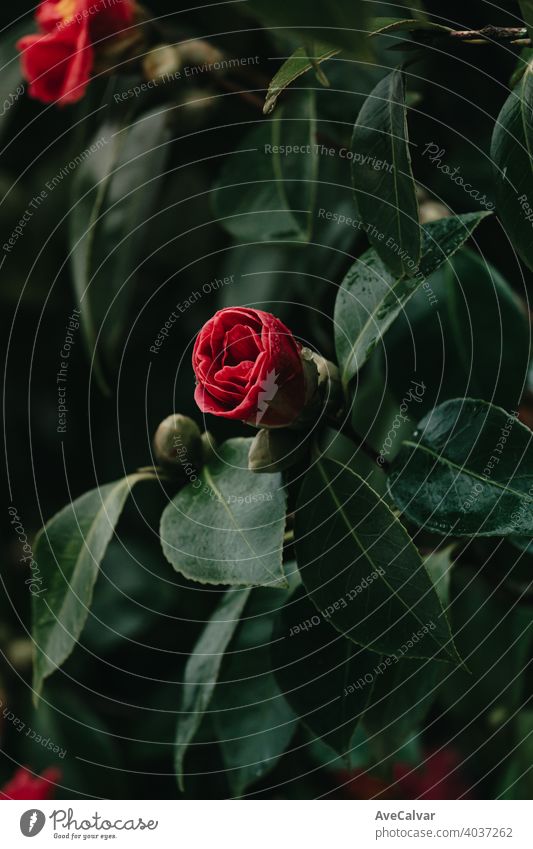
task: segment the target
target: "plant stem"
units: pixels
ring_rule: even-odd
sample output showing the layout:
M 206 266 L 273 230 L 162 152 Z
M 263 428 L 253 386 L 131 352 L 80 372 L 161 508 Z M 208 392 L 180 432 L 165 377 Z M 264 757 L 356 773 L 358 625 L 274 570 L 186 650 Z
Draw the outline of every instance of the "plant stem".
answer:
M 466 43 L 479 44 L 488 44 L 496 42 L 509 42 L 513 44 L 530 45 L 531 41 L 527 36 L 527 31 L 525 27 L 500 27 L 488 25 L 478 30 L 460 30 L 449 32 L 449 37 Z
M 220 87 L 239 95 L 244 100 L 251 104 L 254 108 L 258 108 L 262 113 L 263 105 L 263 101 L 255 94 L 250 91 L 242 89 L 241 86 L 225 78 L 221 77 L 214 80 Z

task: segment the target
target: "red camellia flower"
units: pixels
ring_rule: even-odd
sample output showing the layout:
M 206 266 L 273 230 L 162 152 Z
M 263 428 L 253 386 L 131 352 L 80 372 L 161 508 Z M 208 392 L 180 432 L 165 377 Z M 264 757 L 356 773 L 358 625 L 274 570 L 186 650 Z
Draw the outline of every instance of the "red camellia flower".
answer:
M 8 783 L 3 786 L 0 790 L 0 799 L 7 800 L 43 800 L 52 799 L 57 782 L 61 779 L 61 771 L 52 767 L 45 770 L 41 776 L 35 776 L 27 767 L 20 767 Z
M 363 770 L 357 770 L 351 773 L 342 771 L 338 776 L 343 783 L 342 793 L 350 798 L 361 799 L 379 798 L 384 799 L 398 799 L 453 800 L 461 798 L 469 798 L 468 788 L 459 772 L 461 757 L 454 749 L 446 748 L 439 751 L 427 753 L 424 763 L 418 768 L 404 763 L 396 763 L 393 768 L 393 783 L 389 784 Z
M 259 310 L 240 307 L 230 307 L 219 311 L 204 325 L 196 340 L 193 353 L 193 367 L 198 383 L 195 393 L 196 403 L 203 412 L 263 427 L 286 427 L 298 417 L 306 403 L 306 382 L 300 353 L 301 347 L 289 329 L 275 316 Z
M 29 83 L 29 95 L 46 103 L 57 102 L 64 104 L 76 102 L 84 96 L 94 63 L 94 51 L 100 41 L 114 35 L 118 35 L 133 22 L 134 4 L 131 0 L 44 0 L 38 8 L 36 19 L 40 30 L 39 34 L 26 36 L 18 41 L 17 48 L 21 53 L 21 59 L 24 76 Z

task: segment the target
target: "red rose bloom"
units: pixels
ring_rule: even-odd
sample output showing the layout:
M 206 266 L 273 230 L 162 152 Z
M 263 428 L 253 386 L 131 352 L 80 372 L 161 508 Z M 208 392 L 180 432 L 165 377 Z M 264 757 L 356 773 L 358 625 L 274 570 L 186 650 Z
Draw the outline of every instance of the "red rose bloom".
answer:
M 118 34 L 133 22 L 134 4 L 131 0 L 43 0 L 35 16 L 41 33 L 26 36 L 18 41 L 17 48 L 20 52 L 24 77 L 29 83 L 29 95 L 46 103 L 57 102 L 64 104 L 76 102 L 84 96 L 94 63 L 94 48 L 100 40 Z
M 20 767 L 16 772 L 9 782 L 0 789 L 0 799 L 6 800 L 47 800 L 52 798 L 54 793 L 57 782 L 61 779 L 61 771 L 53 767 L 45 770 L 41 776 L 36 776 L 27 767 Z
M 203 412 L 263 427 L 283 427 L 294 421 L 302 411 L 306 400 L 306 385 L 299 344 L 285 325 L 273 315 L 259 310 L 240 307 L 231 307 L 219 311 L 204 325 L 196 340 L 193 353 L 193 367 L 198 383 L 195 393 L 195 401 Z

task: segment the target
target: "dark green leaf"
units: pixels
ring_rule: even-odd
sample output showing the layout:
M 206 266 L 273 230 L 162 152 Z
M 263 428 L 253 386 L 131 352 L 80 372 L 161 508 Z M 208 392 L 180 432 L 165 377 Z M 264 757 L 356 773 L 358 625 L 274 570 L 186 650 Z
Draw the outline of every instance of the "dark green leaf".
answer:
M 406 275 L 411 276 L 417 273 L 421 247 L 421 229 L 418 217 L 418 205 L 411 165 L 406 115 L 404 75 L 400 69 L 396 69 L 379 82 L 366 100 L 355 124 L 352 140 L 352 176 L 358 208 L 369 239 L 380 258 L 396 276 Z
M 495 167 L 495 175 L 497 208 L 507 234 L 522 259 L 529 268 L 533 269 L 533 163 L 532 159 L 533 137 L 533 67 L 528 63 L 519 82 L 506 101 L 499 115 L 493 132 L 491 152 Z
M 425 34 L 446 35 L 453 31 L 449 27 L 426 20 L 420 19 L 376 19 L 375 22 L 376 29 L 371 34 L 372 36 L 379 35 L 384 35 L 395 32 L 404 32 L 420 34 Z
M 386 353 L 389 384 L 399 399 L 406 391 L 406 375 L 413 374 L 427 386 L 419 409 L 426 412 L 438 403 L 457 397 L 478 397 L 508 409 L 515 409 L 524 391 L 529 358 L 530 332 L 526 310 L 506 281 L 490 263 L 469 249 L 463 248 L 431 278 L 430 284 L 438 303 L 435 309 L 421 290 L 416 294 L 387 337 Z
M 157 538 L 143 542 L 121 537 L 120 541 L 112 539 L 100 568 L 100 578 L 96 585 L 91 609 L 80 642 L 92 652 L 102 654 L 125 646 L 125 641 L 135 640 L 151 627 L 159 628 L 167 616 L 174 618 L 176 601 L 179 594 L 178 586 L 174 591 L 169 579 L 168 563 L 163 556 Z
M 398 744 L 416 731 L 425 718 L 435 698 L 441 682 L 449 668 L 443 664 L 429 660 L 401 660 L 395 663 L 385 656 L 377 667 L 383 672 L 376 676 L 370 704 L 364 718 L 364 726 L 373 735 L 379 735 L 381 748 L 386 756 L 396 751 Z
M 180 789 L 184 791 L 184 762 L 186 753 L 198 730 L 208 708 L 216 686 L 225 652 L 239 624 L 240 619 L 250 594 L 248 589 L 237 589 L 226 592 L 202 634 L 188 660 L 185 670 L 181 710 L 177 727 L 175 747 L 175 769 Z
M 75 291 L 81 306 L 82 320 L 86 341 L 100 382 L 104 382 L 100 348 L 103 347 L 103 359 L 113 366 L 127 321 L 128 308 L 143 247 L 143 229 L 151 215 L 154 196 L 159 188 L 169 146 L 170 132 L 167 126 L 165 109 L 147 114 L 130 124 L 113 121 L 104 125 L 88 148 L 91 152 L 78 166 L 74 183 L 70 228 L 71 259 Z
M 273 240 L 308 241 L 311 235 L 318 164 L 316 149 L 314 96 L 312 91 L 302 91 L 291 101 L 289 111 L 283 106 L 272 119 L 263 121 L 246 136 L 240 148 L 230 154 L 220 174 L 213 193 L 214 212 L 219 224 L 240 241 L 269 241 Z
M 530 38 L 533 38 L 533 0 L 519 0 L 519 4 L 521 12 L 529 34 Z
M 272 112 L 280 95 L 287 86 L 294 82 L 297 78 L 339 52 L 338 49 L 327 47 L 323 45 L 313 43 L 308 47 L 300 47 L 285 61 L 270 82 L 263 110 L 266 115 Z
M 271 652 L 272 664 L 276 677 L 285 696 L 306 726 L 341 755 L 347 754 L 355 730 L 371 694 L 372 672 L 379 659 L 374 653 L 358 647 L 351 641 L 337 634 L 311 603 L 301 588 L 282 609 L 275 628 Z M 369 675 L 370 685 L 364 680 Z
M 307 474 L 299 497 L 295 533 L 298 564 L 303 583 L 315 605 L 342 634 L 363 646 L 383 654 L 414 658 L 456 659 L 448 624 L 438 597 L 419 554 L 406 531 L 383 500 L 349 466 L 321 457 Z
M 413 735 L 423 721 L 435 697 L 443 678 L 450 672 L 446 665 L 428 660 L 396 660 L 383 657 L 380 664 L 381 673 L 375 677 L 371 700 L 363 723 L 370 733 L 377 736 L 373 749 L 381 751 L 381 756 L 386 757 L 396 752 L 399 742 Z M 424 563 L 444 610 L 448 608 L 453 545 L 451 545 L 446 548 L 435 552 L 425 558 Z
M 496 799 L 526 800 L 530 801 L 533 794 L 533 710 L 524 710 L 517 715 L 514 725 L 514 743 L 509 764 L 506 770 Z
M 34 557 L 39 569 L 32 575 L 34 582 L 30 587 L 33 596 L 32 635 L 35 645 L 33 689 L 36 697 L 40 696 L 44 680 L 63 664 L 72 651 L 86 623 L 100 566 L 131 489 L 137 482 L 154 478 L 150 473 L 138 473 L 88 492 L 67 506 L 51 519 L 39 534 L 35 542 Z
M 409 519 L 431 531 L 459 536 L 486 536 L 533 533 L 533 448 L 531 431 L 511 414 L 486 402 L 469 399 L 455 399 L 436 407 L 420 422 L 412 440 L 404 442 L 401 452 L 395 460 L 389 480 L 389 490 L 395 502 Z
M 526 674 L 533 632 L 533 613 L 530 607 L 517 605 L 510 608 L 506 597 L 496 592 L 470 569 L 463 565 L 453 573 L 450 615 L 454 636 L 467 670 L 457 669 L 448 674 L 440 699 L 462 726 L 480 717 L 500 715 L 500 721 L 505 721 L 522 702 L 526 683 Z
M 269 648 L 272 642 L 272 631 L 276 609 L 287 599 L 288 591 L 274 591 L 266 589 L 258 589 L 253 591 L 243 615 L 241 623 L 225 657 L 212 706 L 214 713 L 214 723 L 233 795 L 241 796 L 249 786 L 264 776 L 274 767 L 289 744 L 297 725 L 293 711 L 279 689 L 271 669 Z
M 180 491 L 166 507 L 161 518 L 161 540 L 164 554 L 175 569 L 189 579 L 203 583 L 248 586 L 287 586 L 282 565 L 282 554 L 285 520 L 286 498 L 280 474 L 255 474 L 248 470 L 248 452 L 252 440 L 239 438 L 226 442 L 219 451 L 216 460 L 202 469 L 197 478 Z
M 327 0 L 314 0 L 311 4 L 304 0 L 250 0 L 246 5 L 258 18 L 275 27 L 289 28 L 308 39 L 315 38 L 321 42 L 352 51 L 362 50 L 366 53 L 365 41 L 367 32 L 366 23 L 366 5 L 360 0 L 335 0 L 335 4 Z
M 337 296 L 334 319 L 336 351 L 343 381 L 345 387 L 365 362 L 379 341 L 402 311 L 409 300 L 421 286 L 432 304 L 437 300 L 426 278 L 451 256 L 469 237 L 475 228 L 488 213 L 478 212 L 443 219 L 423 226 L 422 256 L 417 276 L 413 278 L 405 276 L 396 279 L 381 260 L 374 249 L 367 251 L 351 268 L 345 278 Z

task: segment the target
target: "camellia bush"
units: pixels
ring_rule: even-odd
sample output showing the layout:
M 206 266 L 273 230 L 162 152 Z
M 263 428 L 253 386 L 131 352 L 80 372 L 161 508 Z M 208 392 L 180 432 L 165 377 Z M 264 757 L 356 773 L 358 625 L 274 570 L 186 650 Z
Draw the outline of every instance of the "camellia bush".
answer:
M 3 296 L 8 307 L 5 440 L 10 500 L 0 643 L 6 662 L 0 680 L 5 783 L 21 766 L 48 779 L 61 797 L 172 798 L 532 798 L 533 712 L 530 704 L 533 603 L 533 399 L 529 297 L 533 267 L 533 3 L 391 3 L 249 0 L 184 11 L 127 0 L 47 0 L 3 31 Z

